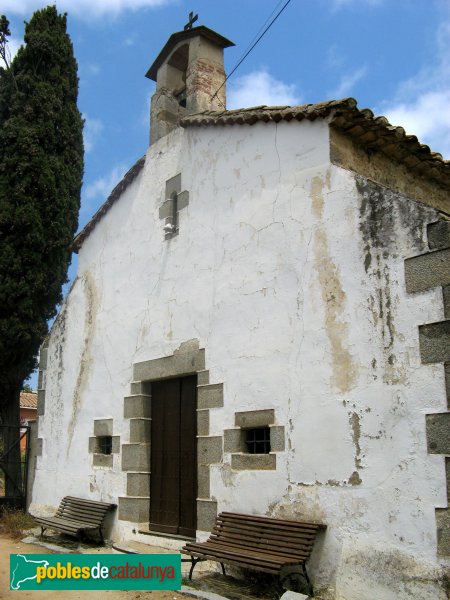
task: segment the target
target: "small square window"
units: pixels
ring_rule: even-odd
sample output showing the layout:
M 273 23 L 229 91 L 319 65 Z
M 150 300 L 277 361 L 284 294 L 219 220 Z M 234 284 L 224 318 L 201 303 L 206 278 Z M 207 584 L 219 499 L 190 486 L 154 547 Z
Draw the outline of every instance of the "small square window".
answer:
M 251 454 L 269 454 L 271 449 L 270 446 L 270 427 L 262 427 L 260 428 L 254 428 L 245 430 L 245 441 L 247 452 Z
M 112 436 L 100 436 L 98 437 L 97 438 L 97 453 L 101 454 L 108 455 L 112 454 Z

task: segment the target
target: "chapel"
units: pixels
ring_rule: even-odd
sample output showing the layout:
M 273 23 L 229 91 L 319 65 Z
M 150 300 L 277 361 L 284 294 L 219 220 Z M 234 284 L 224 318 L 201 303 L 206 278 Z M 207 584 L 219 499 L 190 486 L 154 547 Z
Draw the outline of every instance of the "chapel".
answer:
M 117 504 L 106 535 L 114 540 L 131 540 L 174 548 L 185 540 L 207 538 L 219 512 L 226 511 L 324 523 L 327 527 L 318 539 L 307 568 L 317 594 L 325 600 L 359 600 L 369 598 L 445 600 L 450 551 L 449 475 L 450 319 L 450 163 L 411 135 L 348 98 L 298 106 L 261 106 L 227 111 L 223 51 L 234 44 L 207 26 L 192 26 L 171 36 L 145 75 L 157 84 L 151 103 L 149 147 L 72 242 L 78 257 L 78 274 L 42 349 L 40 363 L 37 447 L 31 513 L 50 514 L 65 494 Z

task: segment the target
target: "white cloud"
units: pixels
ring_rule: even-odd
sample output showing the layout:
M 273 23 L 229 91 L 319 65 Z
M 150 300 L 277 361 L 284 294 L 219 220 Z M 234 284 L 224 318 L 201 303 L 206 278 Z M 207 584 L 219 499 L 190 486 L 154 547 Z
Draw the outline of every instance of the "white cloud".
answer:
M 344 57 L 337 44 L 333 44 L 333 45 L 329 47 L 327 52 L 326 63 L 329 69 L 336 69 L 341 68 L 344 64 Z
M 101 120 L 89 117 L 85 114 L 83 116 L 85 121 L 84 126 L 83 134 L 84 142 L 84 146 L 86 153 L 91 152 L 98 138 L 101 134 L 103 130 L 103 124 Z
M 129 10 L 135 11 L 144 8 L 155 8 L 171 4 L 176 0 L 56 0 L 55 3 L 59 13 L 67 12 L 71 15 L 86 19 L 111 16 L 114 17 L 124 11 Z M 30 17 L 34 11 L 45 7 L 50 4 L 49 0 L 2 0 L 2 12 L 6 14 L 16 14 Z
M 97 75 L 99 74 L 101 70 L 99 65 L 95 63 L 89 63 L 87 66 L 87 71 L 92 75 Z
M 339 84 L 336 88 L 329 93 L 329 96 L 333 98 L 339 99 L 349 95 L 357 83 L 366 76 L 368 67 L 364 66 L 350 73 L 343 75 Z
M 243 76 L 228 84 L 227 95 L 227 109 L 248 107 L 260 105 L 294 105 L 299 104 L 301 100 L 295 85 L 285 83 L 274 78 L 266 70 L 262 69 Z
M 438 151 L 450 158 L 450 85 L 446 90 L 423 93 L 412 102 L 395 104 L 383 111 L 392 125 L 401 125 L 407 133 L 416 135 L 422 143 L 427 143 L 433 151 Z
M 125 37 L 123 41 L 123 45 L 127 47 L 133 46 L 135 45 L 137 40 L 137 36 L 135 32 L 133 32 L 126 37 Z
M 382 103 L 380 110 L 392 124 L 404 127 L 408 134 L 416 134 L 421 142 L 429 145 L 432 150 L 442 153 L 446 158 L 450 158 L 450 58 L 448 52 L 448 48 L 450 44 L 450 20 L 441 24 L 436 36 L 436 56 L 433 64 L 423 67 L 415 77 L 400 84 L 395 97 Z
M 106 199 L 117 184 L 123 177 L 127 171 L 127 167 L 122 163 L 115 166 L 107 174 L 102 177 L 100 177 L 91 183 L 86 185 L 83 192 L 83 199 L 90 201 L 95 199 L 106 200 Z

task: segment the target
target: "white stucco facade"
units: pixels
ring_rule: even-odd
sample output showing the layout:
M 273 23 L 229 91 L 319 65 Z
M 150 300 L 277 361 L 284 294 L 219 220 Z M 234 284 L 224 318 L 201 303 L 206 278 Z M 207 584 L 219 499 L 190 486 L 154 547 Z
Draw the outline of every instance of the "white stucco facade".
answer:
M 234 427 L 236 412 L 274 409 L 274 425 L 284 428 L 284 449 L 276 452 L 276 469 L 232 469 L 229 451 L 210 467 L 210 497 L 221 510 L 322 521 L 328 528 L 319 539 L 308 567 L 317 590 L 332 600 L 445 599 L 440 581 L 446 561 L 437 557 L 435 507 L 447 507 L 444 457 L 427 453 L 425 414 L 447 410 L 442 364 L 421 364 L 418 325 L 444 319 L 440 287 L 408 295 L 405 286 L 404 260 L 426 252 L 426 226 L 438 219 L 437 210 L 371 182 L 330 162 L 330 132 L 327 119 L 265 124 L 178 128 L 149 147 L 144 168 L 99 221 L 80 247 L 77 277 L 49 337 L 44 410 L 38 421 L 43 454 L 38 457 L 31 511 L 40 512 L 56 507 L 64 494 L 115 502 L 127 493 L 120 452 L 114 454 L 112 467 L 93 466 L 88 446 L 96 419 L 113 419 L 113 436 L 120 436 L 120 445 L 129 443 L 129 421 L 124 416 L 124 398 L 130 395 L 134 364 L 170 356 L 183 344 L 193 339 L 204 352 L 210 383 L 223 383 L 223 406 L 209 410 L 209 436 L 218 438 Z M 159 211 L 164 199 L 166 181 L 181 173 L 181 189 L 189 191 L 189 204 L 179 212 L 179 234 L 166 240 Z M 109 535 L 114 539 L 132 537 L 137 524 L 115 519 Z

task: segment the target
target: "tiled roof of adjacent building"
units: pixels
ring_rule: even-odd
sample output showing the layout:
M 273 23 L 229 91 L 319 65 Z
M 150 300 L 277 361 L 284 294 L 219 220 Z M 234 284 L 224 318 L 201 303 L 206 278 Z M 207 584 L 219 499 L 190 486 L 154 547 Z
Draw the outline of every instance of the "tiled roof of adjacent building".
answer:
M 37 409 L 37 393 L 31 392 L 20 392 L 20 408 L 35 409 Z
M 421 144 L 415 135 L 408 135 L 402 127 L 391 125 L 384 116 L 376 117 L 370 109 L 358 109 L 356 100 L 352 98 L 317 103 L 294 106 L 262 106 L 234 110 L 208 111 L 183 117 L 180 121 L 180 126 L 185 128 L 190 127 L 240 125 L 253 125 L 260 122 L 269 122 L 314 120 L 330 117 L 330 126 L 343 132 L 366 150 L 381 152 L 425 177 L 433 179 L 446 189 L 450 189 L 450 160 L 444 160 L 441 154 L 431 151 L 427 145 Z M 122 180 L 113 190 L 109 197 L 74 240 L 71 248 L 77 253 L 85 239 L 99 221 L 143 168 L 145 161 L 144 156 L 131 168 Z

